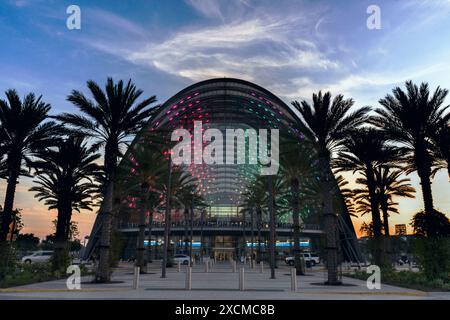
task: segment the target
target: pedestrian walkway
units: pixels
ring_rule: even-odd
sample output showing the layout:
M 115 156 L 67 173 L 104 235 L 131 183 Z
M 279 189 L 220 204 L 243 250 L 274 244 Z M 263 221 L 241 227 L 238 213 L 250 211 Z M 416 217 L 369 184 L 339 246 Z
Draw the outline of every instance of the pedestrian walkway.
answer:
M 244 276 L 245 291 L 239 291 L 239 272 L 233 272 L 233 265 L 229 262 L 216 263 L 207 274 L 204 265 L 200 264 L 193 267 L 192 274 L 191 290 L 185 290 L 186 266 L 181 266 L 179 273 L 177 266 L 167 269 L 167 278 L 161 278 L 160 262 L 149 263 L 148 274 L 140 274 L 139 289 L 133 289 L 133 265 L 128 263 L 121 264 L 113 273 L 113 283 L 105 284 L 90 284 L 92 277 L 88 276 L 82 279 L 81 290 L 68 290 L 66 286 L 66 280 L 52 281 L 5 289 L 0 289 L 0 299 L 184 299 L 229 299 L 234 300 L 311 299 L 317 300 L 334 299 L 356 300 L 377 299 L 450 299 L 450 293 L 430 293 L 381 284 L 381 290 L 368 290 L 365 281 L 343 277 L 343 286 L 328 286 L 322 285 L 326 277 L 325 271 L 322 267 L 318 266 L 308 270 L 307 275 L 297 277 L 297 291 L 291 291 L 291 284 L 290 267 L 281 264 L 276 270 L 276 279 L 270 279 L 270 270 L 266 264 L 262 273 L 258 265 L 253 270 L 246 264 Z M 238 263 L 236 271 L 243 265 Z

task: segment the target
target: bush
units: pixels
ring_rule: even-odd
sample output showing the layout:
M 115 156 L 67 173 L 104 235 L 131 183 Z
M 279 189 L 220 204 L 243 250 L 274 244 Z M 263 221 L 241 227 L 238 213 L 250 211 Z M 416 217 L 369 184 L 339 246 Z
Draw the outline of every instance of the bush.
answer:
M 449 281 L 450 267 L 450 237 L 421 237 L 413 240 L 413 254 L 415 259 L 420 266 L 421 269 L 428 280 L 442 279 L 445 281 Z
M 387 270 L 382 270 L 381 277 L 381 282 L 385 284 L 415 289 L 428 291 L 433 290 L 446 291 L 450 291 L 450 282 L 445 279 L 437 279 L 429 280 L 423 272 L 403 271 L 398 272 L 394 270 Z M 355 271 L 355 273 L 346 275 L 348 276 L 363 280 L 367 280 L 369 276 L 365 271 Z
M 53 272 L 52 267 L 50 263 L 33 263 L 31 264 L 17 264 L 16 268 L 11 272 L 6 275 L 2 284 L 0 285 L 3 287 L 17 286 L 32 283 L 52 280 L 57 278 Z

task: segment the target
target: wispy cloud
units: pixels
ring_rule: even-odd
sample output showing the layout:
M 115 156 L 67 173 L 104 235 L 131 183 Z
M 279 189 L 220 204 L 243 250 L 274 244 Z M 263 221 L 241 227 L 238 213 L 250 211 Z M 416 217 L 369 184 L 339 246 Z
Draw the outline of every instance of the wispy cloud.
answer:
M 191 6 L 196 10 L 205 16 L 209 18 L 218 18 L 222 20 L 224 20 L 220 7 L 220 3 L 218 1 L 214 0 L 185 0 L 185 2 Z

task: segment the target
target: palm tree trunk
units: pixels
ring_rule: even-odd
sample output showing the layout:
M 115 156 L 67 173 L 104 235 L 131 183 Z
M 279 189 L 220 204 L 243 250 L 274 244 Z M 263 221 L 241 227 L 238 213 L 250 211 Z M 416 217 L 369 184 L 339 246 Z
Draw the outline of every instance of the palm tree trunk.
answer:
M 381 207 L 383 214 L 383 223 L 384 235 L 386 236 L 390 236 L 389 223 L 388 219 L 389 217 L 387 204 L 385 200 L 383 200 Z
M 110 255 L 111 233 L 112 220 L 113 200 L 113 191 L 114 187 L 113 178 L 114 180 L 113 174 L 111 174 L 106 186 L 106 190 L 104 200 L 104 204 L 105 205 L 101 206 L 99 214 L 103 215 L 102 216 L 102 220 L 100 240 L 100 250 L 98 267 L 96 271 L 95 282 L 102 283 L 109 282 L 111 274 L 110 269 Z
M 190 238 L 189 249 L 190 265 L 192 262 L 192 248 L 193 242 L 193 223 L 194 209 L 192 204 L 191 203 L 190 212 Z
M 392 261 L 391 256 L 391 243 L 390 239 L 389 222 L 388 207 L 386 199 L 383 199 L 381 206 L 381 207 L 383 214 L 383 220 L 384 238 L 383 240 L 385 252 L 388 260 L 386 261 L 390 263 Z
M 253 268 L 254 262 L 254 215 L 253 208 L 250 208 L 250 212 L 251 228 L 251 265 Z
M 183 240 L 184 253 L 187 254 L 189 249 L 188 245 L 189 221 L 189 210 L 186 206 L 184 209 L 184 242 Z
M 55 238 L 54 254 L 52 258 L 52 266 L 53 270 L 61 270 L 66 267 L 65 265 L 67 261 L 66 257 L 67 243 L 69 239 L 70 228 L 71 218 L 71 203 L 63 203 L 69 200 L 59 199 L 62 203 L 58 208 L 58 213 L 56 225 Z
M 170 216 L 171 210 L 170 206 L 171 198 L 171 184 L 172 166 L 171 159 L 169 155 L 168 164 L 168 171 L 166 195 L 166 199 L 165 222 L 164 237 L 163 250 L 162 273 L 161 277 L 166 279 L 166 270 L 168 258 L 169 237 L 170 227 Z
M 151 210 L 149 213 L 148 236 L 147 256 L 147 258 L 148 263 L 150 263 L 152 262 L 151 253 L 152 255 L 152 244 L 151 246 L 152 240 L 152 231 L 153 217 L 153 213 Z
M 201 257 L 200 255 L 201 263 L 203 263 L 204 249 L 204 242 L 203 229 L 204 219 L 205 211 L 203 208 L 201 212 L 200 223 L 200 251 Z
M 245 210 L 242 210 L 242 214 L 243 232 L 243 243 L 241 255 L 246 259 L 246 242 L 247 244 L 246 235 L 246 219 Z
M 12 220 L 13 214 L 13 209 L 16 187 L 19 175 L 20 165 L 20 159 L 17 165 L 9 170 L 9 175 L 7 181 L 7 185 L 2 216 L 2 220 L 0 234 L 0 243 L 6 242 Z
M 367 186 L 370 200 L 372 220 L 373 224 L 374 246 L 374 263 L 383 268 L 386 264 L 384 242 L 382 231 L 382 225 L 379 208 L 379 203 L 378 198 L 376 192 L 376 186 L 374 178 L 374 172 L 370 164 L 366 164 L 366 170 Z
M 262 219 L 262 213 L 261 208 L 257 208 L 257 236 L 258 242 L 257 261 L 258 265 L 261 261 L 261 256 L 262 252 L 261 247 L 261 237 Z
M 145 202 L 143 199 L 142 203 L 142 207 L 140 208 L 139 215 L 139 224 L 138 229 L 139 227 L 138 236 L 136 250 L 136 266 L 140 268 L 140 273 L 145 273 L 144 269 L 146 265 L 145 260 L 145 247 L 144 242 L 145 238 L 146 218 Z
M 270 221 L 269 226 L 270 224 L 270 241 L 269 239 L 270 247 L 270 261 L 271 275 L 271 279 L 275 279 L 275 246 L 276 242 L 275 225 L 276 221 L 275 220 L 274 199 L 273 188 L 273 177 L 274 176 L 270 175 L 267 180 L 268 180 L 268 187 L 269 201 L 268 205 L 269 209 Z
M 300 221 L 299 216 L 300 212 L 299 203 L 299 182 L 297 178 L 292 180 L 291 181 L 292 207 L 293 213 L 293 233 L 294 247 L 293 245 L 294 253 L 294 263 L 296 270 L 296 275 L 304 275 L 303 265 L 301 262 L 300 252 L 301 248 L 300 247 Z
M 336 213 L 334 211 L 334 206 L 333 201 L 336 188 L 335 187 L 334 177 L 331 170 L 329 158 L 323 155 L 319 157 L 319 163 L 322 174 L 321 178 L 323 186 L 325 192 L 323 200 L 323 214 L 324 228 L 326 240 L 327 273 L 327 279 L 326 283 L 330 285 L 338 285 L 342 283 L 338 279 L 338 241 L 339 237 L 338 230 L 338 222 Z
M 421 188 L 423 197 L 425 213 L 430 216 L 434 213 L 433 199 L 431 185 L 430 175 L 431 175 L 429 168 L 418 168 L 418 173 L 420 180 Z

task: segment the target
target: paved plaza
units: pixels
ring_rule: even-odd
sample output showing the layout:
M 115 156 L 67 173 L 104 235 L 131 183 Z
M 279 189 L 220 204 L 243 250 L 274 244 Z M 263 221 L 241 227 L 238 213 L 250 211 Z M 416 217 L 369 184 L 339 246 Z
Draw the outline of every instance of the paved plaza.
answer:
M 115 270 L 112 278 L 113 283 L 99 285 L 90 283 L 92 276 L 82 277 L 81 290 L 68 290 L 66 286 L 66 280 L 52 281 L 5 289 L 0 289 L 0 300 L 13 299 L 178 299 L 182 300 L 201 299 L 258 300 L 289 299 L 306 299 L 323 300 L 334 299 L 357 300 L 428 299 L 450 299 L 450 293 L 442 292 L 434 292 L 430 293 L 381 284 L 381 290 L 368 290 L 365 281 L 343 277 L 343 286 L 325 286 L 326 273 L 323 267 L 319 266 L 307 270 L 307 275 L 297 277 L 298 284 L 295 292 L 291 291 L 290 267 L 282 264 L 276 269 L 276 279 L 270 279 L 270 270 L 266 265 L 262 273 L 258 266 L 252 270 L 249 265 L 244 266 L 245 291 L 239 291 L 239 272 L 234 272 L 231 262 L 223 262 L 215 264 L 209 272 L 205 273 L 205 266 L 200 264 L 193 267 L 192 276 L 192 290 L 185 290 L 186 267 L 182 265 L 179 273 L 177 267 L 167 269 L 167 278 L 161 278 L 160 262 L 154 261 L 148 269 L 148 274 L 140 275 L 139 288 L 133 290 L 133 265 L 129 263 L 123 263 Z

